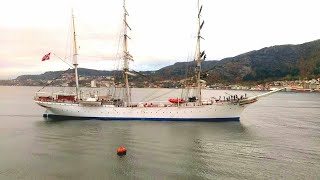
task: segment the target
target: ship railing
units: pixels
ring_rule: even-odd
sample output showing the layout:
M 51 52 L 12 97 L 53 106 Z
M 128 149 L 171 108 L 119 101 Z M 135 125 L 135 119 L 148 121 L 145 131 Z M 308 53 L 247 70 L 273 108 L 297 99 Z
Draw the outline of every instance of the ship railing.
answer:
M 64 93 L 58 92 L 60 93 L 44 92 L 36 92 L 34 98 L 34 100 L 44 102 L 49 102 L 66 103 L 77 103 L 76 95 L 71 93 Z
M 52 93 L 46 92 L 36 92 L 34 98 L 34 100 L 38 101 L 47 102 L 52 102 L 54 98 L 53 99 Z
M 176 105 L 166 101 L 141 101 L 143 102 L 139 101 L 141 102 L 132 102 L 130 105 L 130 107 L 165 107 L 176 106 Z
M 191 102 L 177 103 L 173 103 L 166 101 L 154 101 L 150 102 L 135 102 L 131 103 L 130 107 L 186 107 L 199 106 L 199 103 L 195 102 Z M 203 105 L 212 105 L 212 102 L 207 100 L 208 101 L 204 100 L 203 103 Z

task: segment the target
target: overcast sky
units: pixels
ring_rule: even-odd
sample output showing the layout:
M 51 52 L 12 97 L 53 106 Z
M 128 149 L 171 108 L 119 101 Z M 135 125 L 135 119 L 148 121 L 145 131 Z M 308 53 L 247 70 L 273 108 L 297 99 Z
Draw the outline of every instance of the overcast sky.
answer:
M 51 52 L 62 58 L 68 57 L 70 53 L 71 7 L 74 10 L 78 43 L 80 47 L 79 54 L 79 67 L 110 70 L 114 69 L 115 59 L 119 50 L 119 38 L 121 34 L 122 22 L 122 0 L 82 0 L 78 2 L 69 0 L 2 0 L 0 8 L 0 79 L 12 78 L 21 74 L 37 74 L 52 70 L 65 70 L 69 67 L 53 55 L 49 61 L 41 62 L 41 58 L 47 53 Z M 208 0 L 202 0 L 203 8 L 202 17 L 205 21 L 202 34 L 205 39 L 202 43 L 202 49 L 207 51 L 207 60 L 217 60 L 269 46 L 285 44 L 297 44 L 320 39 L 320 26 L 319 13 L 320 1 L 316 0 Z M 130 33 L 129 50 L 135 59 L 131 67 L 136 70 L 155 70 L 178 61 L 184 61 L 192 59 L 195 49 L 197 6 L 197 0 L 127 0 L 127 9 L 129 13 L 128 22 L 132 29 Z

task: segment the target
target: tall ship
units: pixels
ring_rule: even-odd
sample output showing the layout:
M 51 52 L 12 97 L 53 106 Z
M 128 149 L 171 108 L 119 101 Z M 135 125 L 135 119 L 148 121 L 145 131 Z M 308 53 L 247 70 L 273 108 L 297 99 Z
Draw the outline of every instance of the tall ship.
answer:
M 128 38 L 127 31 L 131 30 L 127 22 L 128 11 L 126 9 L 126 0 L 123 0 L 123 37 L 122 54 L 123 66 L 122 70 L 123 74 L 123 79 L 125 86 L 118 89 L 122 92 L 122 96 L 115 96 L 114 93 L 106 96 L 100 96 L 96 95 L 88 97 L 84 97 L 79 87 L 78 68 L 77 55 L 78 57 L 74 19 L 72 17 L 73 27 L 73 64 L 76 87 L 74 93 L 69 94 L 61 93 L 46 95 L 46 92 L 37 92 L 34 98 L 34 102 L 47 110 L 43 115 L 45 118 L 84 119 L 119 120 L 148 120 L 171 121 L 239 121 L 241 113 L 250 104 L 256 102 L 259 98 L 279 91 L 279 89 L 259 95 L 250 97 L 237 95 L 229 95 L 223 98 L 213 98 L 205 99 L 202 97 L 203 79 L 202 81 L 201 63 L 205 58 L 205 53 L 201 49 L 201 30 L 204 24 L 204 21 L 201 22 L 201 16 L 202 8 L 198 0 L 197 25 L 197 41 L 195 61 L 196 65 L 193 72 L 193 76 L 185 82 L 194 82 L 189 84 L 187 83 L 183 89 L 180 97 L 176 98 L 171 98 L 164 102 L 133 102 L 131 96 L 131 90 L 129 84 L 129 76 L 134 75 L 129 70 L 129 62 L 133 59 L 128 50 Z

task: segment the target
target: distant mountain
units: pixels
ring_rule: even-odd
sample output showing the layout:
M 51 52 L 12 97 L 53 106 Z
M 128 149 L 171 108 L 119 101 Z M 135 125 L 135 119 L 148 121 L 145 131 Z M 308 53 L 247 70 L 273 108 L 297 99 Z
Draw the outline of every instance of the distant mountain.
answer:
M 42 74 L 38 75 L 22 75 L 17 77 L 16 79 L 19 80 L 25 80 L 29 79 L 36 80 L 51 80 L 57 78 L 59 78 L 62 74 L 67 73 L 74 73 L 74 71 L 73 69 L 69 69 L 65 71 L 52 71 L 46 72 Z M 120 73 L 119 71 L 114 71 L 96 70 L 83 68 L 79 68 L 78 70 L 78 74 L 81 76 L 113 76 Z
M 193 72 L 194 74 L 194 72 L 196 65 L 196 61 L 193 61 L 189 62 L 178 62 L 174 64 L 160 69 L 156 71 L 155 71 L 153 79 L 154 77 L 156 80 L 163 79 L 169 79 L 173 80 L 182 79 L 188 77 L 190 77 Z M 219 62 L 220 61 L 203 61 L 202 64 L 202 71 L 207 71 L 215 67 Z
M 227 82 L 259 81 L 270 80 L 300 78 L 312 78 L 320 75 L 320 40 L 314 41 L 298 45 L 288 45 L 274 46 L 253 51 L 230 58 L 223 59 L 210 70 L 208 80 L 222 81 Z
M 226 83 L 249 82 L 284 79 L 305 78 L 311 78 L 320 76 L 320 40 L 319 40 L 297 45 L 283 45 L 268 47 L 262 49 L 249 52 L 233 57 L 223 59 L 219 61 L 202 61 L 202 71 L 209 76 L 204 79 L 209 83 L 214 83 L 219 82 Z M 195 60 L 190 62 L 178 62 L 172 65 L 160 69 L 156 71 L 144 71 L 139 73 L 147 75 L 149 81 L 160 80 L 178 80 L 186 77 L 190 77 L 191 72 L 194 72 L 196 64 Z M 79 68 L 79 76 L 107 76 L 120 75 L 120 71 L 103 71 Z M 39 80 L 39 79 L 48 80 L 55 78 L 64 71 L 51 71 L 40 75 L 24 75 L 17 78 L 19 80 L 24 80 L 28 79 Z M 136 80 L 142 80 L 141 76 L 140 78 L 136 78 Z M 67 70 L 71 73 L 74 70 Z
M 298 45 L 282 45 L 269 47 L 249 52 L 233 57 L 223 59 L 219 61 L 202 61 L 202 70 L 209 75 L 204 79 L 209 83 L 214 83 L 218 82 L 229 83 L 246 82 L 284 79 L 311 78 L 320 76 L 320 40 L 314 41 Z M 155 78 L 166 79 L 171 79 L 184 77 L 189 66 L 189 71 L 193 71 L 191 67 L 195 67 L 196 63 L 194 62 L 180 62 L 173 65 L 165 67 L 155 72 Z

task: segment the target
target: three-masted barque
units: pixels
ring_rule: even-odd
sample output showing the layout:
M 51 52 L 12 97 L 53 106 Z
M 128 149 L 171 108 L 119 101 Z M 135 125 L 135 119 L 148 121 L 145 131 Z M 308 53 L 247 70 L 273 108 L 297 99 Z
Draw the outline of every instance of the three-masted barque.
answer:
M 78 71 L 76 35 L 74 28 L 74 17 L 73 20 L 73 33 L 74 37 L 73 58 L 73 64 L 75 72 L 75 76 L 76 86 L 74 94 L 58 94 L 47 96 L 42 93 L 38 92 L 34 99 L 35 103 L 46 109 L 43 117 L 50 118 L 68 118 L 73 119 L 77 118 L 109 120 L 143 120 L 188 121 L 238 121 L 242 112 L 248 105 L 257 101 L 259 97 L 271 94 L 279 90 L 277 90 L 253 97 L 231 96 L 225 99 L 217 99 L 211 98 L 207 99 L 203 99 L 201 93 L 202 89 L 201 70 L 201 62 L 204 56 L 204 51 L 201 52 L 200 46 L 201 40 L 201 30 L 204 23 L 201 23 L 201 16 L 202 6 L 200 6 L 198 0 L 197 46 L 196 52 L 195 85 L 194 89 L 196 93 L 190 97 L 171 98 L 166 102 L 131 102 L 131 94 L 128 77 L 132 74 L 129 70 L 129 61 L 133 59 L 129 53 L 127 44 L 128 40 L 127 30 L 130 29 L 127 22 L 128 13 L 126 9 L 126 0 L 123 0 L 123 7 L 124 11 L 123 16 L 123 48 L 122 52 L 123 68 L 123 74 L 125 86 L 125 92 L 123 98 L 116 98 L 111 95 L 103 97 L 96 96 L 87 98 L 81 97 L 78 79 Z

